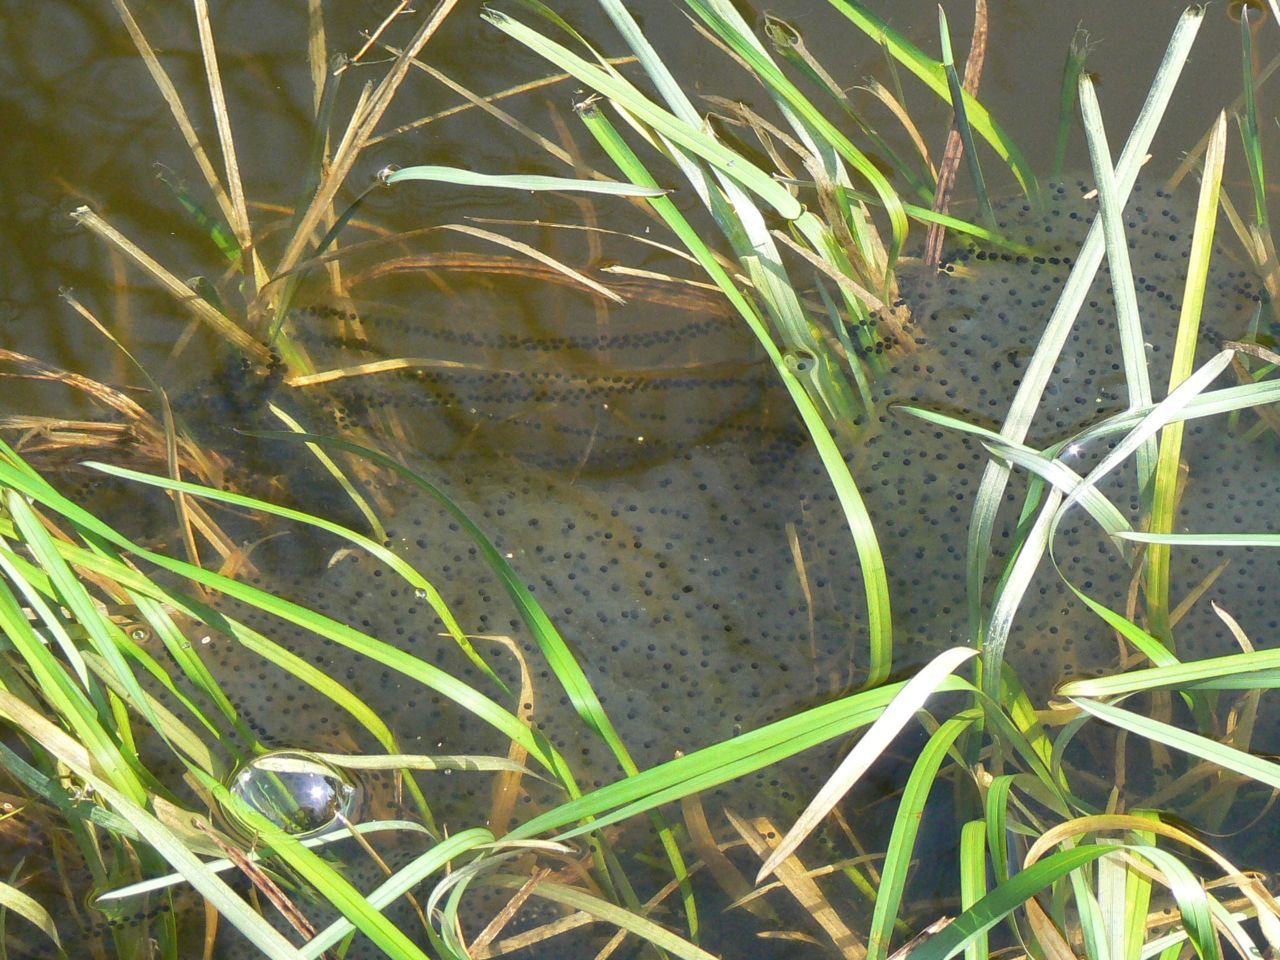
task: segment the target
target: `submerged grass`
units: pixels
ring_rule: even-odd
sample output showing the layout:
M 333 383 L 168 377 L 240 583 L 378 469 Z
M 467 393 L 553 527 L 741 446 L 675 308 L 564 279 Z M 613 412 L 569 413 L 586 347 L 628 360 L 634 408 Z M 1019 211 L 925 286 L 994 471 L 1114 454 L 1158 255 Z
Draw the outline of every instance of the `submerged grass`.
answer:
M 767 146 L 780 141 L 806 176 L 765 166 L 714 132 L 624 4 L 601 0 L 656 97 L 539 2 L 524 7 L 568 43 L 493 9 L 484 18 L 594 91 L 577 116 L 622 176 L 528 177 L 414 165 L 383 178 L 629 197 L 647 204 L 751 329 L 799 413 L 842 506 L 864 579 L 868 658 L 860 689 L 720 743 L 641 770 L 565 637 L 488 535 L 433 481 L 370 445 L 392 446 L 394 429 L 325 437 L 280 411 L 288 430 L 259 439 L 309 446 L 376 534 L 372 538 L 316 513 L 225 489 L 219 467 L 166 408 L 159 422 L 131 409 L 150 471 L 90 462 L 96 471 L 174 496 L 205 540 L 226 546 L 215 519 L 232 508 L 321 529 L 379 561 L 431 607 L 492 694 L 389 642 L 228 574 L 143 544 L 59 492 L 17 447 L 0 442 L 0 714 L 7 726 L 0 766 L 19 799 L 11 819 L 35 809 L 51 823 L 50 848 L 82 859 L 101 911 L 138 896 L 159 897 L 167 919 L 87 937 L 100 954 L 177 957 L 199 920 L 178 892 L 190 886 L 207 906 L 208 944 L 226 921 L 269 957 L 341 956 L 356 931 L 392 958 L 496 956 L 503 926 L 529 896 L 564 905 L 675 956 L 703 960 L 705 919 L 690 878 L 704 867 L 740 905 L 748 885 L 708 825 L 697 794 L 855 733 L 855 745 L 787 831 L 725 811 L 730 824 L 762 861 L 755 884 L 775 875 L 837 956 L 888 960 L 895 940 L 936 918 L 911 909 L 908 884 L 923 857 L 919 822 L 941 781 L 951 781 L 957 816 L 955 904 L 898 954 L 924 960 L 988 956 L 997 942 L 1037 957 L 1127 958 L 1280 951 L 1280 907 L 1260 877 L 1243 872 L 1165 810 L 1203 803 L 1203 782 L 1224 811 L 1253 783 L 1280 790 L 1280 766 L 1252 751 L 1259 696 L 1280 681 L 1280 653 L 1257 650 L 1231 620 L 1243 653 L 1199 661 L 1179 659 L 1169 582 L 1170 551 L 1181 544 L 1276 547 L 1280 534 L 1175 532 L 1182 421 L 1276 402 L 1277 382 L 1256 371 L 1239 387 L 1209 389 L 1238 352 L 1231 346 L 1196 370 L 1193 359 L 1227 147 L 1225 115 L 1210 136 L 1167 397 L 1153 397 L 1121 213 L 1204 15 L 1195 7 L 1180 19 L 1140 117 L 1114 162 L 1079 47 L 1068 61 L 1068 86 L 1079 95 L 1101 207 L 999 431 L 919 408 L 906 412 L 979 438 L 992 455 L 975 501 L 969 540 L 970 644 L 941 652 L 911 680 L 894 680 L 894 619 L 876 527 L 843 455 L 884 350 L 910 349 L 894 278 L 913 219 L 995 239 L 991 231 L 906 202 L 859 144 L 886 145 L 787 23 L 769 20 L 764 40 L 724 0 L 686 0 L 702 31 L 765 88 L 777 116 L 737 115 Z M 330 156 L 325 145 L 341 68 L 328 70 L 322 41 L 311 46 L 318 128 L 305 193 L 274 263 L 263 250 L 239 168 L 208 10 L 197 2 L 196 20 L 223 171 L 218 173 L 171 80 L 122 0 L 112 0 L 199 167 L 219 214 L 209 215 L 185 186 L 173 193 L 246 286 L 242 312 L 196 293 L 92 210 L 76 211 L 78 221 L 124 254 L 242 357 L 299 385 L 319 376 L 288 322 L 301 275 L 315 271 L 341 283 L 341 238 L 364 194 L 339 215 L 334 205 L 419 54 L 454 6 L 446 1 L 425 17 L 377 84 L 363 90 Z M 192 647 L 209 628 L 296 676 L 368 732 L 385 754 L 316 758 L 341 768 L 394 771 L 416 819 L 345 823 L 318 837 L 295 838 L 227 787 L 230 775 L 266 748 Z M 502 681 L 425 573 L 388 548 L 379 515 L 355 479 L 397 475 L 443 503 L 506 590 L 579 722 L 608 746 L 623 775 L 587 789 L 571 761 L 528 718 L 529 690 Z M 1039 711 L 1002 657 L 1013 619 L 1067 512 L 1078 505 L 1145 570 L 1144 625 L 1071 589 L 1150 666 L 1069 682 Z M 371 703 L 219 606 L 222 597 L 297 625 L 442 695 L 511 743 L 508 757 L 408 754 Z M 1113 278 L 1129 408 L 1043 450 L 1025 443 L 1057 360 L 1104 255 Z M 914 720 L 928 736 L 907 774 L 880 861 L 805 866 L 797 851 Z M 832 0 L 832 8 L 955 109 L 957 134 L 980 186 L 976 138 L 983 138 L 1032 198 L 1039 192 L 1023 157 L 959 77 L 942 20 L 943 58 L 929 57 L 856 2 Z M 462 768 L 549 782 L 557 792 L 504 833 L 512 800 L 495 798 L 493 823 L 442 835 L 413 772 Z M 33 943 L 73 956 L 61 910 L 24 892 L 22 864 L 0 883 L 0 945 L 14 955 Z M 360 891 L 318 851 L 376 833 L 434 836 L 434 846 Z M 653 819 L 672 881 L 643 904 L 622 867 L 612 827 L 644 813 Z M 1092 784 L 1063 755 L 1088 724 L 1118 729 L 1116 781 L 1104 808 L 1084 798 Z M 1255 197 L 1252 250 L 1269 248 L 1249 16 L 1241 27 L 1247 91 L 1241 129 Z M 1196 765 L 1146 798 L 1123 784 L 1124 752 L 1135 741 L 1184 753 Z M 1031 474 L 1018 544 L 995 572 L 990 538 L 1013 469 Z M 467 893 L 479 889 L 513 890 L 511 907 L 468 944 Z M 1134 527 L 1097 484 L 1133 459 L 1143 522 Z M 1198 733 L 1117 703 L 1171 693 L 1189 705 Z M 922 155 L 884 152 L 924 204 L 937 200 L 932 164 Z M 1119 443 L 1084 477 L 1058 459 L 1065 448 L 1109 436 Z M 692 186 L 714 233 L 680 210 L 659 184 L 676 175 Z M 810 98 L 774 53 L 860 129 L 849 135 Z M 389 919 L 388 905 L 430 887 L 411 930 Z M 654 914 L 678 889 L 684 904 L 682 933 Z M 813 273 L 837 287 L 813 310 L 805 290 Z M 304 916 L 315 899 L 334 917 L 318 931 Z M 122 409 L 120 396 L 81 378 L 74 383 Z M 280 933 L 277 909 L 303 937 L 301 945 Z M 1156 889 L 1168 889 L 1178 913 L 1158 910 Z M 250 898 L 226 879 L 232 870 L 250 879 Z M 647 148 L 668 167 L 655 173 L 640 156 Z M 686 823 L 671 825 L 667 810 L 680 800 Z M 901 92 L 878 94 L 907 117 Z M 154 684 L 174 695 L 176 708 L 162 706 Z M 142 641 L 156 637 L 170 661 Z M 231 825 L 250 824 L 250 843 Z

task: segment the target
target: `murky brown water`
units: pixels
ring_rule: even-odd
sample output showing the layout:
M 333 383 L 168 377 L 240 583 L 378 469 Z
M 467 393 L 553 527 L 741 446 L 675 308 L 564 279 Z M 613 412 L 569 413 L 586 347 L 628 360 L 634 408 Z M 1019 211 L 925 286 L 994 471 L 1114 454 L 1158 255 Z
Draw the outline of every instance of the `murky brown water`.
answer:
M 485 240 L 446 233 L 342 261 L 355 304 L 327 297 L 313 276 L 290 323 L 320 370 L 409 357 L 396 368 L 305 387 L 298 407 L 318 427 L 395 419 L 418 464 L 435 462 L 544 598 L 649 763 L 754 724 L 837 689 L 864 669 L 860 591 L 847 540 L 824 483 L 748 337 L 705 292 L 661 279 L 628 280 L 597 268 L 611 264 L 694 279 L 673 256 L 617 238 L 554 229 L 546 224 L 589 220 L 613 231 L 644 229 L 634 209 L 620 201 L 583 205 L 563 198 L 413 185 L 371 198 L 351 228 L 351 239 L 480 217 L 537 222 L 514 226 L 486 224 L 592 275 L 630 299 L 624 307 L 558 282 Z M 56 295 L 67 284 L 130 346 L 194 419 L 227 417 L 198 384 L 221 372 L 215 340 L 66 216 L 87 202 L 184 277 L 207 276 L 235 312 L 249 300 L 155 174 L 157 163 L 196 183 L 188 154 L 109 6 L 49 2 L 0 24 L 1 116 L 14 136 L 0 159 L 0 282 L 5 302 L 0 344 L 111 382 L 137 378 Z M 902 631 L 920 644 L 901 666 L 914 664 L 964 630 L 960 556 L 966 501 L 984 454 L 955 440 L 887 424 L 852 459 L 884 528 Z M 985 100 L 1042 171 L 1052 156 L 1060 63 L 1072 30 L 1082 20 L 1100 41 L 1092 56 L 1115 150 L 1136 110 L 1180 4 L 1059 4 L 995 3 Z M 267 256 L 278 254 L 309 147 L 311 99 L 302 47 L 306 18 L 297 5 L 238 3 L 219 8 L 214 22 L 248 192 Z M 445 162 L 492 172 L 564 172 L 508 129 L 474 111 L 389 140 L 370 151 L 361 178 L 387 163 Z M 433 507 L 402 503 L 393 531 L 397 547 L 437 576 L 470 631 L 518 633 L 495 589 Z M 1168 168 L 1239 89 L 1236 26 L 1213 9 L 1155 149 L 1158 169 Z M 330 605 L 394 642 L 431 643 L 436 628 L 353 563 L 318 577 L 267 569 L 265 583 Z M 489 92 L 546 71 L 538 61 L 499 37 L 465 4 L 429 48 L 433 65 L 478 92 Z M 888 397 L 918 394 L 995 419 L 1036 326 L 1017 315 L 987 343 L 1004 369 L 971 377 L 955 395 L 923 365 L 949 356 L 939 340 L 884 388 Z M 318 726 L 294 705 L 305 692 L 275 675 L 256 674 L 237 691 L 263 731 L 286 746 L 335 747 L 351 741 L 339 722 Z M 1089 670 L 1107 639 L 1091 635 L 1060 650 L 1065 592 L 1051 588 L 1013 644 L 1042 688 L 1071 670 Z M 395 731 L 412 743 L 429 715 L 434 739 L 481 737 L 436 697 L 421 701 L 383 670 L 342 662 L 353 690 L 384 704 Z M 760 95 L 689 33 L 676 7 L 653 3 L 641 11 L 675 63 L 696 64 L 698 89 L 760 102 Z M 185 11 L 159 7 L 138 13 L 206 134 L 211 130 L 193 28 Z M 777 10 L 801 28 L 816 56 L 848 83 L 885 70 L 869 44 L 850 45 L 812 2 Z M 985 265 L 962 295 L 935 285 L 915 289 L 929 310 L 971 323 L 981 291 L 1061 281 Z M 583 147 L 570 109 L 575 89 L 566 84 L 502 104 L 523 121 L 554 137 L 557 116 Z M 330 46 L 351 51 L 383 11 L 338 4 L 325 13 Z M 6 380 L 2 413 L 84 409 L 74 396 Z M 418 80 L 389 116 L 389 127 L 457 102 L 432 81 Z M 934 49 L 934 4 L 892 5 L 891 22 L 927 49 Z M 908 102 L 937 149 L 946 110 L 907 80 Z M 1249 308 L 1249 289 L 1221 277 L 1221 304 L 1234 336 Z M 608 51 L 618 46 L 585 2 L 560 6 Z M 1085 370 L 1064 395 L 1076 403 L 1107 392 L 1107 372 Z M 1235 598 L 1255 595 L 1271 574 L 1250 567 L 1223 587 Z M 1082 576 L 1105 583 L 1111 572 L 1082 539 Z M 340 94 L 347 108 L 372 67 L 353 69 Z M 379 273 L 382 263 L 435 256 L 423 269 Z M 807 559 L 817 594 L 801 589 L 793 543 Z M 1074 427 L 1099 413 L 1067 408 L 1054 427 Z M 453 829 L 464 828 L 469 791 L 456 790 Z M 1045 292 L 1015 304 L 1033 314 L 1053 299 Z M 612 774 L 595 754 L 582 760 L 593 778 Z M 950 10 L 956 36 L 968 34 L 967 11 Z M 921 583 L 918 563 L 947 571 L 934 583 Z M 1077 129 L 1067 167 L 1081 167 L 1084 154 Z M 1095 364 L 1102 348 L 1088 340 L 1075 355 Z M 1257 601 L 1253 627 L 1270 627 L 1267 604 Z M 286 644 L 306 653 L 308 638 L 284 634 Z M 1163 241 L 1156 236 L 1142 250 L 1158 261 Z M 1202 454 L 1206 473 L 1220 467 L 1221 454 Z M 1275 466 L 1254 447 L 1259 475 Z M 1056 209 L 1084 210 L 1073 194 Z M 436 542 L 452 550 L 440 569 Z

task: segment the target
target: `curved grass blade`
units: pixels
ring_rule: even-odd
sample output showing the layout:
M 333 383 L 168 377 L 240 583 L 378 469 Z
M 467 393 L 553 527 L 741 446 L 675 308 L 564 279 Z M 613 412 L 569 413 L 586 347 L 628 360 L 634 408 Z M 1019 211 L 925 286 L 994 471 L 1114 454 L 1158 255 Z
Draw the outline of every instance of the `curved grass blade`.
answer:
M 504 585 L 522 620 L 526 624 L 580 719 L 605 743 L 628 775 L 635 775 L 639 769 L 577 659 L 521 577 L 485 534 L 450 496 L 426 478 L 382 453 L 339 438 L 329 438 L 304 433 L 290 434 L 262 432 L 263 437 L 290 438 L 346 450 L 394 471 L 431 496 L 448 511 L 476 545 L 487 564 Z M 655 813 L 655 825 L 678 878 L 687 879 L 687 870 L 678 846 L 664 821 Z M 690 923 L 696 930 L 696 913 L 690 904 Z
M 625 80 L 610 74 L 505 14 L 489 8 L 482 13 L 483 18 L 511 37 L 610 99 L 664 136 L 703 159 L 717 170 L 769 204 L 786 220 L 795 219 L 802 211 L 801 205 L 784 187 L 739 155 L 725 147 L 712 137 L 656 105 Z
M 1070 700 L 1087 713 L 1120 728 L 1228 769 L 1276 789 L 1280 789 L 1280 765 L 1202 736 L 1159 721 L 1088 698 L 1074 697 Z
M 57 948 L 60 956 L 66 956 L 56 925 L 48 910 L 32 897 L 8 883 L 0 882 L 0 910 L 12 911 L 39 929 Z M 0 927 L 0 937 L 5 936 L 4 931 Z
M 368 902 L 374 909 L 382 910 L 454 859 L 483 844 L 494 842 L 494 837 L 488 830 L 481 828 L 470 828 L 444 840 L 395 872 L 366 897 Z M 344 916 L 316 934 L 299 952 L 306 960 L 314 960 L 354 930 L 354 924 Z
M 810 396 L 786 362 L 752 302 L 746 298 L 703 239 L 668 197 L 654 198 L 650 203 L 733 305 L 762 346 L 791 397 L 812 439 L 841 505 L 853 539 L 863 579 L 868 615 L 869 652 L 867 687 L 882 683 L 890 672 L 893 653 L 892 617 L 887 574 L 871 517 L 835 440 Z M 601 146 L 630 179 L 641 182 L 650 176 L 639 159 L 598 109 L 584 109 L 579 113 Z
M 318 516 L 251 497 L 187 481 L 176 480 L 95 461 L 86 461 L 85 465 L 111 475 L 141 483 L 250 509 L 302 523 L 332 533 L 357 546 L 389 567 L 406 581 L 427 601 L 444 625 L 449 634 L 476 667 L 505 693 L 512 693 L 470 642 L 437 589 L 409 563 L 380 543 L 342 525 Z M 296 438 L 315 443 L 314 435 L 297 430 L 289 433 L 265 432 L 264 436 Z
M 1101 222 L 1094 220 L 1039 343 L 1034 352 L 1000 431 L 1004 438 L 1023 442 L 1058 358 L 1099 267 L 1104 251 Z M 1117 203 L 1125 202 L 1171 96 L 1204 15 L 1203 8 L 1190 8 L 1181 16 L 1150 91 L 1116 165 Z M 1009 474 L 1009 466 L 992 461 L 986 468 L 975 500 L 968 540 L 968 572 L 970 627 L 975 637 L 983 635 L 982 593 L 995 522 Z

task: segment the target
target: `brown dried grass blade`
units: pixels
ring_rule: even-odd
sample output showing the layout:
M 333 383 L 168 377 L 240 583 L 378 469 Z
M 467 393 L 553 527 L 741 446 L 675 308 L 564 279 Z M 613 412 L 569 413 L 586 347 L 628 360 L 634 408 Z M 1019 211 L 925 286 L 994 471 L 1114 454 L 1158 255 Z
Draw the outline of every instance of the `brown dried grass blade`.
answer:
M 774 872 L 781 883 L 829 937 L 846 960 L 865 960 L 867 948 L 844 922 L 795 854 L 787 857 L 777 865 Z M 762 861 L 767 861 L 780 843 L 782 835 L 767 818 L 761 817 L 748 821 L 727 808 L 725 812 L 732 825 Z
M 224 218 L 229 224 L 235 221 L 234 207 L 211 161 L 200 140 L 172 81 L 160 63 L 158 57 L 125 4 L 124 0 L 111 0 L 115 7 L 161 95 L 165 101 Z
M 362 98 L 342 143 L 336 152 L 327 174 L 322 180 L 278 266 L 279 273 L 290 271 L 301 260 L 313 234 L 321 223 L 326 211 L 347 179 L 406 76 L 412 61 L 435 33 L 456 5 L 459 0 L 441 0 L 382 80 L 367 98 Z
M 965 92 L 977 96 L 985 59 L 988 31 L 987 0 L 975 0 L 975 24 L 962 85 Z M 958 127 L 953 123 L 948 133 L 936 189 L 933 210 L 944 214 L 948 210 L 956 174 L 964 153 L 964 149 Z M 937 268 L 941 261 L 942 246 L 945 238 L 945 227 L 939 223 L 931 223 L 926 240 L 925 264 Z
M 272 359 L 268 349 L 194 293 L 175 276 L 87 206 L 81 206 L 71 213 L 72 218 L 98 236 L 120 250 L 196 317 L 207 324 L 221 337 L 257 362 L 267 365 Z
M 193 0 L 198 33 L 208 88 L 221 150 L 230 201 L 230 227 L 235 234 L 243 254 L 252 256 L 253 244 L 245 197 L 225 95 L 220 73 L 207 0 Z

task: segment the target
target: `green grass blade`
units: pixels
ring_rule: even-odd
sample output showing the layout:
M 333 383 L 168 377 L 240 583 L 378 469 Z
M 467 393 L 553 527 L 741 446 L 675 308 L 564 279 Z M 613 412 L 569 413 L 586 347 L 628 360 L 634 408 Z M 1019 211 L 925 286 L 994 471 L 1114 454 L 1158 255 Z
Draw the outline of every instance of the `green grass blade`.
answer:
M 625 80 L 612 75 L 510 17 L 490 8 L 482 13 L 483 18 L 511 37 L 610 99 L 661 134 L 702 159 L 774 208 L 785 219 L 795 219 L 802 211 L 800 204 L 782 185 L 710 136 L 656 105 Z
M 1245 156 L 1249 170 L 1254 202 L 1254 214 L 1260 231 L 1264 234 L 1270 233 L 1267 203 L 1267 187 L 1255 91 L 1252 25 L 1250 21 L 1250 13 L 1262 18 L 1266 15 L 1254 11 L 1249 3 L 1241 3 L 1239 7 L 1241 30 L 1242 55 L 1241 60 L 1243 77 L 1242 88 L 1244 105 L 1242 113 L 1238 115 Z
M 125 818 L 142 838 L 189 880 L 195 889 L 211 903 L 267 957 L 277 960 L 301 960 L 298 951 L 277 931 L 228 886 L 189 851 L 187 844 L 168 829 L 152 814 L 93 772 L 83 749 L 68 736 L 7 691 L 0 690 L 0 714 L 13 723 L 57 757 L 109 804 L 117 814 Z
M 1031 897 L 1060 878 L 1115 849 L 1114 845 L 1081 845 L 1052 854 L 998 886 L 974 905 L 960 914 L 952 923 L 910 953 L 910 960 L 947 960 L 961 951 L 970 942 L 989 929 Z
M 1087 713 L 1139 736 L 1165 745 L 1240 774 L 1276 789 L 1280 789 L 1280 765 L 1202 736 L 1153 719 L 1088 698 L 1072 697 L 1071 701 Z
M 1000 433 L 1007 439 L 1023 442 L 1058 358 L 1099 267 L 1104 251 L 1101 222 L 1094 220 L 1041 339 L 1028 365 Z M 1180 18 L 1150 91 L 1116 165 L 1117 202 L 1125 202 L 1159 124 L 1203 18 L 1203 8 L 1189 8 Z M 1009 475 L 1008 466 L 994 462 L 987 465 L 975 499 L 968 541 L 968 571 L 970 624 L 975 637 L 982 634 L 982 591 L 997 513 Z
M 397 473 L 440 503 L 470 537 L 488 566 L 500 580 L 580 719 L 606 744 L 628 776 L 638 773 L 638 767 L 574 654 L 521 577 L 492 542 L 461 507 L 441 489 L 424 477 L 382 453 L 339 438 L 328 438 L 310 434 L 263 434 L 280 439 L 294 439 L 350 451 Z M 678 847 L 667 826 L 659 817 L 655 824 L 676 874 L 682 881 L 687 878 L 687 870 Z M 696 930 L 696 912 L 691 901 L 687 901 L 691 926 Z
M 897 192 L 871 160 L 838 128 L 823 116 L 809 100 L 781 71 L 768 55 L 764 47 L 732 6 L 719 0 L 685 0 L 686 5 L 724 42 L 746 63 L 755 77 L 761 81 L 780 106 L 791 111 L 825 144 L 830 146 L 870 184 L 883 204 L 891 223 L 892 239 L 887 260 L 892 267 L 906 239 L 908 222 Z
M 1185 286 L 1170 371 L 1170 389 L 1176 388 L 1191 375 L 1199 331 L 1219 204 L 1220 189 L 1225 157 L 1226 125 L 1225 114 L 1220 114 L 1207 146 Z M 1182 422 L 1173 422 L 1162 430 L 1150 519 L 1148 529 L 1156 533 L 1168 532 L 1174 529 L 1183 436 Z M 1153 633 L 1172 644 L 1172 630 L 1169 620 L 1169 572 L 1170 554 L 1167 545 L 1157 544 L 1149 548 L 1146 557 L 1146 586 L 1147 610 Z
M 904 788 L 881 870 L 881 878 L 867 940 L 867 960 L 885 960 L 901 906 L 909 868 L 928 796 L 935 783 L 941 764 L 959 736 L 975 726 L 981 716 L 980 710 L 970 709 L 948 719 L 935 731 L 921 751 Z
M 455 642 L 477 668 L 506 694 L 512 693 L 477 651 L 460 626 L 437 589 L 410 564 L 382 544 L 342 525 L 309 513 L 243 495 L 198 484 L 145 473 L 94 461 L 87 461 L 85 465 L 114 476 L 219 502 L 242 507 L 299 522 L 336 535 L 360 548 L 389 567 L 427 601 Z M 315 442 L 314 435 L 298 431 L 286 433 L 264 433 L 269 436 Z
M 883 682 L 890 672 L 893 653 L 892 618 L 887 574 L 870 515 L 831 432 L 805 389 L 785 361 L 752 303 L 746 298 L 690 223 L 667 197 L 650 200 L 654 208 L 738 311 L 761 345 L 791 397 L 812 439 L 834 488 L 852 535 L 863 578 L 868 614 L 868 687 Z M 580 112 L 588 128 L 608 154 L 630 179 L 641 182 L 648 175 L 640 161 L 598 110 L 591 109 Z
M 944 8 L 938 4 L 939 31 L 942 53 L 942 63 L 946 75 L 951 105 L 954 113 L 954 124 L 959 133 L 964 150 L 964 157 L 971 176 L 982 220 L 992 232 L 996 229 L 995 218 L 968 116 L 963 86 L 955 66 L 948 23 Z
M 442 841 L 394 873 L 368 895 L 367 900 L 373 908 L 382 910 L 454 859 L 483 844 L 493 842 L 494 837 L 488 830 L 481 828 L 470 828 Z M 353 931 L 356 927 L 345 917 L 337 920 L 319 932 L 300 949 L 299 953 L 308 960 L 314 960 Z
M 1056 181 L 1061 179 L 1069 136 L 1075 109 L 1079 78 L 1083 72 L 1084 63 L 1090 48 L 1088 34 L 1078 27 L 1069 45 L 1063 71 L 1063 81 L 1061 90 L 1059 120 L 1055 145 L 1054 159 L 1051 168 L 1050 179 Z
M 949 101 L 950 95 L 944 68 L 941 63 L 927 55 L 857 0 L 829 0 L 832 6 L 871 38 L 882 45 L 897 62 L 902 64 L 939 97 Z M 1012 171 L 1025 194 L 1033 200 L 1038 196 L 1037 181 L 1033 169 L 1012 139 L 978 100 L 967 93 L 962 93 L 966 113 L 974 130 L 981 134 Z

